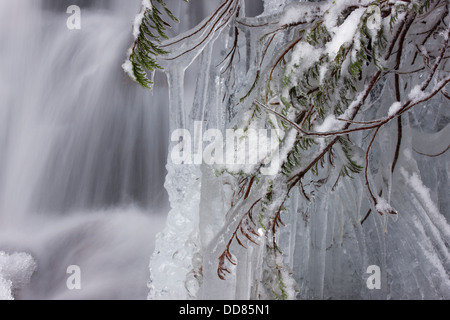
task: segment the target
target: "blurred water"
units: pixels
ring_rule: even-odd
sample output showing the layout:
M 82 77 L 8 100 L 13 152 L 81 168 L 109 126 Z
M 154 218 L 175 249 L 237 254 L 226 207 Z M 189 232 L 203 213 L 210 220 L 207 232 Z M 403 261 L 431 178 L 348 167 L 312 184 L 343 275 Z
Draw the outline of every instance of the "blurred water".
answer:
M 38 299 L 81 298 L 147 298 L 148 260 L 152 252 L 155 233 L 161 229 L 167 210 L 167 196 L 163 187 L 167 149 L 167 98 L 163 89 L 152 94 L 131 82 L 121 69 L 127 47 L 131 44 L 131 23 L 140 5 L 140 1 L 103 0 L 95 1 L 64 1 L 60 0 L 22 1 L 0 0 L 0 251 L 23 251 L 31 253 L 37 261 L 38 268 L 29 286 L 16 293 L 16 298 Z M 69 265 L 80 265 L 82 272 L 82 291 L 69 291 L 66 286 L 66 270 Z M 66 27 L 67 7 L 74 3 L 81 7 L 81 30 L 71 31 Z
M 168 102 L 165 75 L 156 76 L 157 85 L 152 94 L 131 82 L 121 69 L 127 49 L 132 41 L 131 31 L 132 21 L 140 6 L 141 0 L 55 0 L 21 1 L 0 0 L 0 251 L 32 253 L 38 265 L 30 284 L 15 293 L 17 299 L 142 299 L 147 298 L 148 262 L 154 248 L 154 237 L 163 227 L 168 209 L 167 195 L 164 186 L 168 133 Z M 169 7 L 183 21 L 168 32 L 174 35 L 197 24 L 219 4 L 220 0 L 196 0 L 188 6 L 179 0 L 167 0 Z M 82 290 L 69 291 L 66 286 L 68 265 L 79 265 L 82 272 Z M 81 30 L 68 30 L 66 9 L 71 5 L 81 6 Z M 253 0 L 252 5 L 247 5 L 247 15 L 258 15 L 262 10 L 262 1 Z M 197 70 L 186 73 L 187 95 L 196 82 Z

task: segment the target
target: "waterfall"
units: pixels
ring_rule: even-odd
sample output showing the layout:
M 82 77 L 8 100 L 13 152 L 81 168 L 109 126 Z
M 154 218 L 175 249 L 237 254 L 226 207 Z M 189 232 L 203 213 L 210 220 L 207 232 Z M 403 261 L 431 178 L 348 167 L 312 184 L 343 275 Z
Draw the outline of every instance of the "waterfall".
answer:
M 145 299 L 147 295 L 148 261 L 153 249 L 154 235 L 162 226 L 168 206 L 166 193 L 163 187 L 167 152 L 167 94 L 164 87 L 151 93 L 134 84 L 122 71 L 121 66 L 131 39 L 131 22 L 140 5 L 140 0 L 130 1 L 18 1 L 0 0 L 0 251 L 8 253 L 27 252 L 36 260 L 37 268 L 29 285 L 14 292 L 15 298 L 36 299 L 87 299 L 120 298 Z M 81 30 L 69 30 L 65 24 L 70 15 L 65 11 L 72 3 L 81 7 Z M 71 265 L 80 266 L 82 290 L 68 290 L 66 268 Z

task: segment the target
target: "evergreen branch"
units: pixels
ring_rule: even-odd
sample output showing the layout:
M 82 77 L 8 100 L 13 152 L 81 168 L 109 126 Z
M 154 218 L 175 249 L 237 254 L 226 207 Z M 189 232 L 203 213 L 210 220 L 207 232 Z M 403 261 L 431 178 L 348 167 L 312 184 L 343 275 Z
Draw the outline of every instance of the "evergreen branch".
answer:
M 140 13 L 137 15 L 133 32 L 135 40 L 131 48 L 129 49 L 128 58 L 122 66 L 131 78 L 145 88 L 152 89 L 153 81 L 149 79 L 148 74 L 151 74 L 158 70 L 164 69 L 158 64 L 157 59 L 160 56 L 166 55 L 170 52 L 162 49 L 161 43 L 162 39 L 169 39 L 166 33 L 167 29 L 171 27 L 169 23 L 163 20 L 163 15 L 167 16 L 174 22 L 180 22 L 167 7 L 163 0 L 143 0 Z M 162 8 L 162 11 L 157 8 L 156 3 Z M 189 0 L 183 0 L 185 3 Z

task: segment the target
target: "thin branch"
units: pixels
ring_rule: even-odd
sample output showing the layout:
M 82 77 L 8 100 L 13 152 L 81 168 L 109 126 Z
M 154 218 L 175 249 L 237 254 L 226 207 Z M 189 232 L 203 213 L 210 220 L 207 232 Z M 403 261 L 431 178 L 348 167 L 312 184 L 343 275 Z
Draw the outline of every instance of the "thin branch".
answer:
M 218 24 L 223 17 L 228 11 L 230 6 L 234 3 L 234 1 L 230 1 L 230 3 L 226 10 L 221 14 L 211 27 L 211 28 L 207 34 L 203 38 L 201 41 L 191 48 L 174 57 L 168 58 L 163 59 L 169 61 L 175 60 L 193 51 L 202 45 L 211 35 L 214 32 L 221 29 L 222 27 L 228 23 L 233 15 L 231 11 L 229 15 L 225 20 L 225 22 L 217 27 Z M 236 6 L 233 10 L 237 11 L 239 7 L 240 6 Z
M 427 156 L 430 157 L 437 157 L 444 154 L 450 149 L 450 145 L 448 145 L 446 149 L 441 152 L 440 152 L 436 154 L 429 154 L 420 152 L 414 149 L 413 150 L 417 153 L 421 155 Z
M 377 204 L 377 200 L 374 195 L 370 186 L 369 179 L 368 179 L 369 159 L 369 154 L 372 146 L 379 131 L 380 127 L 377 127 L 369 144 L 365 154 L 365 168 L 364 170 L 365 184 L 369 193 L 371 199 L 375 207 Z
M 162 44 L 161 47 L 168 47 L 183 41 L 197 34 L 202 30 L 208 26 L 209 24 L 225 5 L 234 0 L 226 0 L 221 4 L 211 16 L 198 30 L 194 31 L 183 37 L 174 41 Z

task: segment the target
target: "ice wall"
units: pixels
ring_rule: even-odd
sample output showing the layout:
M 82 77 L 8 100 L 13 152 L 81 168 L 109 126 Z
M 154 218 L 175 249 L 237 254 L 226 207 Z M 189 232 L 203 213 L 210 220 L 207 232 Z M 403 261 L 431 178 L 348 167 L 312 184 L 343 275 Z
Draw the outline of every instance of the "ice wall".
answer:
M 364 189 L 363 177 L 359 176 L 335 184 L 310 182 L 305 188 L 310 197 L 308 202 L 298 190 L 293 190 L 282 218 L 285 225 L 278 236 L 286 273 L 297 292 L 290 292 L 290 297 L 304 299 L 450 299 L 449 256 L 450 238 L 448 194 L 449 173 L 447 152 L 434 157 L 424 156 L 442 152 L 449 145 L 445 135 L 448 130 L 448 102 L 440 95 L 429 102 L 426 107 L 415 109 L 403 118 L 404 137 L 395 173 L 390 174 L 397 130 L 396 125 L 389 125 L 379 135 L 371 160 L 371 173 L 379 173 L 374 185 L 388 191 L 387 199 L 399 213 L 396 220 L 373 213 L 361 224 L 369 208 Z M 261 236 L 259 245 L 251 245 L 246 249 L 236 244 L 232 244 L 233 260 L 238 261 L 237 266 L 228 265 L 230 272 L 224 281 L 219 278 L 217 271 L 219 256 L 238 222 L 239 212 L 249 208 L 230 208 L 230 198 L 236 183 L 229 175 L 216 176 L 214 167 L 206 165 L 175 165 L 169 161 L 166 184 L 172 207 L 165 231 L 159 236 L 156 250 L 150 262 L 151 277 L 149 298 L 246 299 L 273 298 L 264 249 L 265 241 Z M 223 30 L 220 35 L 178 63 L 168 66 L 168 78 L 171 91 L 171 130 L 182 128 L 194 133 L 194 120 L 204 121 L 204 128 L 216 128 L 223 131 L 239 122 L 234 118 L 242 109 L 237 100 L 247 92 L 256 71 L 255 64 L 263 52 L 258 40 L 268 31 L 263 28 L 246 28 L 241 25 L 265 25 L 271 22 L 288 2 L 281 0 L 265 1 L 264 6 L 265 12 L 260 16 L 252 19 L 241 16 L 240 58 L 234 69 L 236 79 L 227 83 L 227 77 L 218 66 L 233 44 L 233 30 Z M 193 62 L 197 61 L 202 71 L 198 77 L 192 105 L 185 102 L 184 72 Z M 381 85 L 374 103 L 378 114 L 364 113 L 368 120 L 388 112 L 386 103 L 393 94 L 391 88 Z M 381 271 L 381 289 L 371 289 L 367 286 L 368 266 L 377 265 Z M 277 51 L 281 43 L 290 37 L 288 33 L 264 53 L 270 58 Z M 357 133 L 352 139 L 366 146 L 368 137 Z M 251 0 L 244 4 L 251 7 Z

